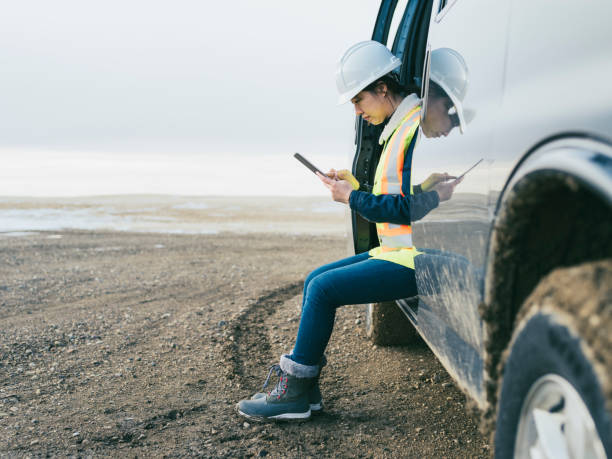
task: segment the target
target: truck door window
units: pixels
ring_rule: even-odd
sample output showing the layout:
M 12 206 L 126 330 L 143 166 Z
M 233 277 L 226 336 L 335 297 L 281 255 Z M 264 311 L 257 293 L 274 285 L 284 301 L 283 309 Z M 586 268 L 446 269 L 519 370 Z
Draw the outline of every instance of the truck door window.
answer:
M 388 35 L 386 46 L 391 50 L 399 27 L 405 12 L 406 8 L 408 4 L 408 0 L 402 0 L 398 1 L 394 11 Z
M 435 17 L 435 21 L 438 22 L 445 16 L 448 11 L 454 4 L 458 0 L 440 0 L 437 13 Z

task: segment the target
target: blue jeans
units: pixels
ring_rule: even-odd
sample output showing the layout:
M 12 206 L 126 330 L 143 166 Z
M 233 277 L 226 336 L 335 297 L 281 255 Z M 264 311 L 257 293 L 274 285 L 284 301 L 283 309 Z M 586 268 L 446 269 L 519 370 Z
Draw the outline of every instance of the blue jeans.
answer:
M 289 357 L 296 362 L 305 365 L 318 365 L 332 333 L 336 310 L 339 306 L 387 301 L 417 296 L 417 291 L 414 270 L 392 262 L 371 258 L 366 252 L 319 267 L 308 275 L 304 286 L 301 319 L 294 349 Z

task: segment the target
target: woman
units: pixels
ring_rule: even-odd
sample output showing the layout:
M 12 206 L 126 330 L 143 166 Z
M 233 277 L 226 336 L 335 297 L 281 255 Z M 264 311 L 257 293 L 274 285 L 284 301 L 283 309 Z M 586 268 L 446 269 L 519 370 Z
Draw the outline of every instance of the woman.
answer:
M 343 305 L 379 302 L 411 297 L 417 294 L 415 278 L 414 260 L 420 253 L 412 246 L 410 222 L 421 218 L 441 201 L 449 200 L 458 181 L 448 182 L 449 174 L 434 174 L 419 186 L 411 187 L 411 160 L 419 126 L 424 136 L 431 137 L 446 136 L 460 121 L 460 102 L 453 103 L 449 95 L 435 82 L 431 81 L 426 114 L 422 114 L 421 101 L 414 93 L 406 95 L 393 71 L 402 63 L 378 42 L 370 41 L 356 44 L 347 51 L 339 63 L 337 82 L 341 102 L 352 101 L 357 115 L 373 125 L 386 123 L 379 140 L 384 146 L 377 170 L 372 193 L 354 190 L 349 182 L 339 179 L 334 169 L 319 179 L 330 189 L 333 200 L 345 203 L 368 220 L 376 223 L 380 245 L 368 252 L 349 257 L 321 267 L 309 274 L 304 285 L 301 319 L 295 345 L 291 354 L 281 356 L 279 365 L 271 367 L 264 389 L 273 371 L 277 372 L 279 379 L 272 392 L 255 394 L 251 399 L 240 401 L 237 406 L 238 413 L 249 418 L 262 420 L 285 419 L 307 419 L 313 411 L 322 409 L 318 380 L 321 369 L 325 362 L 324 352 L 332 332 L 336 308 Z M 448 114 L 454 106 L 455 115 Z M 434 61 L 432 54 L 432 75 Z

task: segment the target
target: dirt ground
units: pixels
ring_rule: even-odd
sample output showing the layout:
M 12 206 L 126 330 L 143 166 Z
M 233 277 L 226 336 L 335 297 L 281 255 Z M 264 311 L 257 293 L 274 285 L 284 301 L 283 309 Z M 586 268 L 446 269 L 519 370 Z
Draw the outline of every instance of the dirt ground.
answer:
M 465 413 L 465 398 L 425 345 L 383 348 L 370 345 L 365 337 L 363 306 L 347 306 L 339 312 L 327 355 L 329 363 L 320 378 L 325 410 L 305 423 L 252 423 L 236 415 L 235 402 L 260 390 L 270 365 L 278 362 L 278 355 L 291 349 L 298 325 L 302 282 L 309 269 L 347 254 L 344 238 L 261 234 L 180 235 L 74 231 L 37 233 L 20 237 L 0 237 L 0 457 L 254 457 L 489 457 L 489 445 L 477 430 L 477 422 Z

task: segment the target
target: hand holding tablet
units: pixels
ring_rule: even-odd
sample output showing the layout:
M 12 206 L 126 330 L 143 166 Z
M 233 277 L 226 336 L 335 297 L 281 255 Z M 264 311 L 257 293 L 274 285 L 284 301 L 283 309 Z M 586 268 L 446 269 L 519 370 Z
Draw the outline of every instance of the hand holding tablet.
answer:
M 360 185 L 356 178 L 352 175 L 350 171 L 344 169 L 336 172 L 337 177 L 341 180 L 345 180 L 350 183 L 354 190 L 358 190 Z M 322 175 L 327 177 L 327 175 L 311 163 L 299 153 L 295 153 L 294 157 L 314 173 L 316 174 L 319 173 Z

